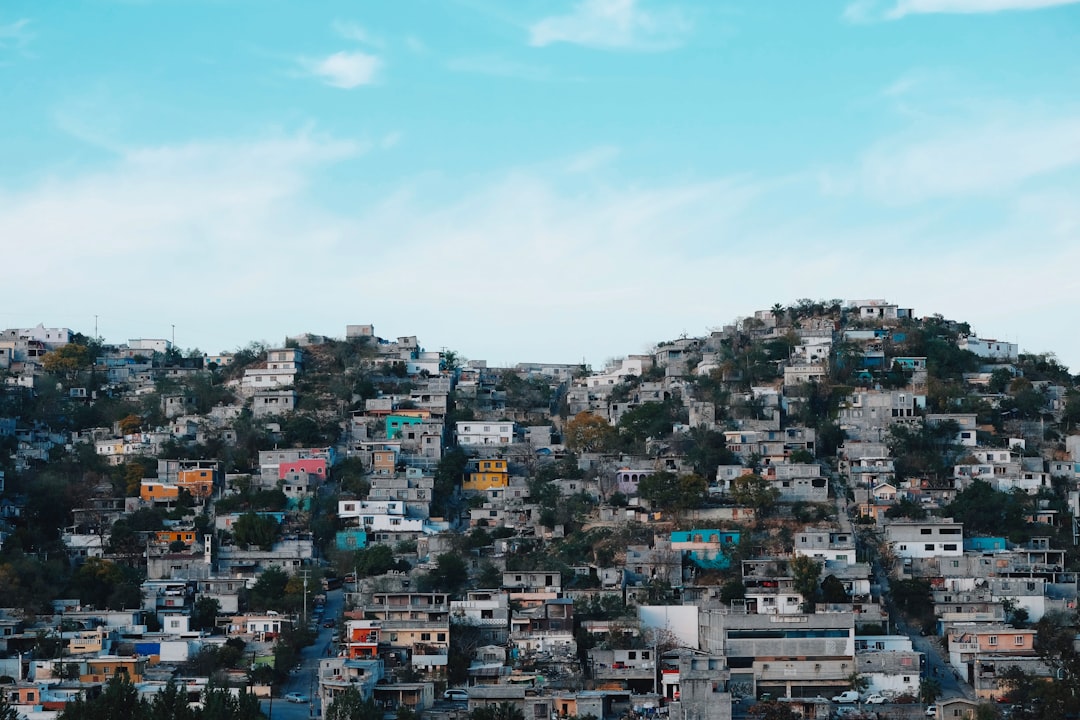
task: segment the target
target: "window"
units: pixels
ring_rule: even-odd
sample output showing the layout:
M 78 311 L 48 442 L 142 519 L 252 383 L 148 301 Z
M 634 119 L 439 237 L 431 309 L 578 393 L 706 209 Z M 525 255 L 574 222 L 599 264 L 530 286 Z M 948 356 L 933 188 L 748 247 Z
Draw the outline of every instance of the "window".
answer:
M 1014 645 L 1016 646 L 1020 646 L 1024 645 L 1024 637 L 1019 635 L 1015 635 L 1014 638 Z
M 919 532 L 923 535 L 929 535 L 933 532 L 931 528 L 922 528 Z
M 958 560 L 953 560 L 952 563 L 952 567 L 954 568 L 958 568 L 960 563 L 959 562 Z
M 928 551 L 932 551 L 936 548 L 935 547 L 933 543 L 928 543 L 924 545 L 924 550 Z
M 992 646 L 996 646 L 998 643 L 998 637 L 995 635 L 991 635 L 988 639 L 988 644 Z
M 957 544 L 953 543 L 948 543 L 943 545 L 943 549 L 946 551 L 956 551 L 957 549 Z
M 903 683 L 910 683 L 911 681 L 911 677 L 909 676 L 903 676 Z

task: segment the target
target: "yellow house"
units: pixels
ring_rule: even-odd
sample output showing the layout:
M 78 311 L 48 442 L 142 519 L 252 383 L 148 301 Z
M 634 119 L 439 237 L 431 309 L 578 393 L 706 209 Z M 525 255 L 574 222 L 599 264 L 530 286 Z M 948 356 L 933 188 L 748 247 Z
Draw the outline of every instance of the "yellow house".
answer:
M 178 499 L 179 491 L 179 486 L 167 484 L 156 481 L 143 479 L 141 483 L 140 492 L 140 498 L 145 501 L 158 503 L 173 502 Z
M 499 459 L 481 460 L 476 462 L 476 471 L 470 472 L 463 484 L 463 490 L 470 491 L 484 491 L 495 488 L 506 488 L 509 483 L 509 475 L 507 461 Z

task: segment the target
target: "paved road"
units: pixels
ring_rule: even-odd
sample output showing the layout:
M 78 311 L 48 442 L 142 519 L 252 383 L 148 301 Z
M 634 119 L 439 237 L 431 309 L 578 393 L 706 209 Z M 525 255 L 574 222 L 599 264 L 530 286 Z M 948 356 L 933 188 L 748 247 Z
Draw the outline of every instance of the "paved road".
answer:
M 330 655 L 334 650 L 332 642 L 335 629 L 323 628 L 320 622 L 318 636 L 312 645 L 302 649 L 300 668 L 290 674 L 288 681 L 280 688 L 280 697 L 276 697 L 272 700 L 263 700 L 260 704 L 264 713 L 273 720 L 306 720 L 310 717 L 321 716 L 321 709 L 318 702 L 318 669 L 320 660 Z M 326 592 L 327 598 L 323 619 L 339 621 L 343 608 L 343 595 L 341 590 Z M 288 703 L 282 697 L 289 692 L 297 692 L 309 698 L 309 703 Z
M 889 581 L 876 556 L 872 562 L 872 570 L 875 580 L 879 587 L 880 596 L 890 617 L 895 621 L 894 633 L 908 635 L 911 639 L 914 650 L 923 653 L 926 660 L 925 677 L 937 679 L 942 687 L 941 698 L 965 697 L 974 700 L 975 694 L 973 688 L 958 677 L 948 663 L 946 654 L 942 651 L 941 638 L 920 635 L 920 628 L 908 627 L 891 600 Z M 847 501 L 845 487 L 837 481 L 836 504 L 841 530 L 852 532 L 852 526 L 848 512 L 854 509 Z M 898 717 L 911 710 L 909 708 L 901 708 L 893 711 Z M 862 534 L 857 534 L 857 542 L 863 539 Z

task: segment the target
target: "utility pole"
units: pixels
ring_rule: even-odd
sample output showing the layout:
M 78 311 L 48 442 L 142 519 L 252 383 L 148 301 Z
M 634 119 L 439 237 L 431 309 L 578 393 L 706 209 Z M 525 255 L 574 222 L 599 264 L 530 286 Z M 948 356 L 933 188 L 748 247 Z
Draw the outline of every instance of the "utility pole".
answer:
M 303 612 L 302 617 L 303 627 L 307 629 L 307 598 L 309 574 L 309 570 L 306 569 L 301 571 L 303 579 Z

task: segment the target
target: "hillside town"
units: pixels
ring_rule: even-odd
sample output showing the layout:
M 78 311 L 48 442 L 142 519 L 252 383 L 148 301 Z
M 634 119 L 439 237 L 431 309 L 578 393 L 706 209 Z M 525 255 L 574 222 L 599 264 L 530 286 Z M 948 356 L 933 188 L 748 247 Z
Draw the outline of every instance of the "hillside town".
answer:
M 1080 526 L 1080 381 L 1051 354 L 1023 354 L 1017 344 L 978 335 L 965 323 L 879 300 L 805 300 L 760 310 L 702 336 L 659 341 L 647 352 L 611 359 L 604 367 L 538 362 L 498 368 L 450 349 L 430 350 L 416 336 L 380 337 L 373 325 L 349 325 L 336 337 L 306 333 L 211 356 L 156 337 L 118 343 L 43 324 L 0 331 L 0 704 L 26 720 L 82 718 L 88 703 L 109 701 L 119 683 L 147 703 L 168 693 L 205 708 L 213 691 L 257 700 L 269 718 L 485 720 L 730 720 L 734 718 L 1066 718 L 1080 712 L 1080 640 L 1077 611 Z

